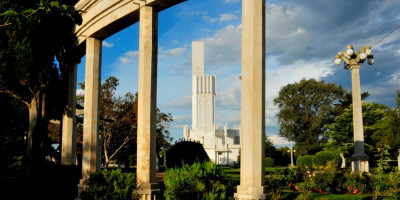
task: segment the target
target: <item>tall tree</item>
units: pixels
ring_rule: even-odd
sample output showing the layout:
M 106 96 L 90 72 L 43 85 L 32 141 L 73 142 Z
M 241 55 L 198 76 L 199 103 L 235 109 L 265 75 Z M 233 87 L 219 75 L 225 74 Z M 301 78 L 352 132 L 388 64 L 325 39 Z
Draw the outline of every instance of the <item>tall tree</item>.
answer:
M 54 62 L 55 55 L 65 54 L 65 47 L 72 47 L 75 40 L 74 31 L 75 25 L 81 23 L 80 13 L 73 6 L 78 0 L 71 1 L 65 0 L 54 1 L 34 0 L 29 1 L 19 0 L 2 0 L 0 6 L 0 92 L 8 94 L 24 103 L 27 107 L 29 111 L 29 122 L 27 142 L 27 149 L 25 159 L 27 168 L 26 173 L 28 176 L 37 169 L 38 169 L 44 159 L 43 150 L 47 135 L 47 121 L 49 117 L 47 110 L 49 110 L 51 105 L 50 98 L 55 98 L 60 95 L 55 95 L 57 86 L 61 83 L 61 78 L 59 69 Z
M 351 105 L 350 107 L 345 109 L 342 115 L 338 116 L 334 119 L 334 122 L 329 125 L 326 125 L 325 135 L 329 141 L 323 146 L 328 150 L 332 151 L 336 151 L 340 153 L 344 153 L 348 155 L 352 153 L 354 145 L 353 128 L 353 111 L 352 113 L 353 106 Z M 375 103 L 363 102 L 362 104 L 363 120 L 364 140 L 368 147 L 373 144 L 371 136 L 373 135 L 376 130 L 376 125 L 380 120 L 384 118 L 389 108 L 385 105 Z M 371 148 L 367 149 L 367 151 L 371 152 Z
M 100 114 L 103 145 L 104 161 L 107 166 L 110 160 L 117 160 L 124 163 L 127 167 L 130 161 L 135 162 L 135 158 L 137 149 L 136 143 L 137 137 L 137 107 L 138 102 L 137 93 L 134 95 L 129 92 L 123 96 L 119 96 L 114 93 L 119 83 L 118 78 L 111 76 L 104 81 L 105 82 L 101 85 L 100 98 Z M 156 132 L 156 151 L 158 156 L 162 148 L 166 148 L 170 146 L 171 138 L 168 130 L 170 122 L 172 122 L 172 115 L 161 112 L 157 107 Z M 83 95 L 77 97 L 80 103 L 83 103 Z M 80 87 L 84 90 L 84 83 L 79 83 Z
M 323 133 L 325 124 L 333 120 L 334 116 L 332 115 L 333 103 L 341 98 L 345 91 L 341 86 L 337 86 L 332 83 L 327 83 L 313 79 L 302 79 L 300 82 L 286 85 L 287 86 L 282 87 L 278 95 L 274 100 L 274 104 L 278 106 L 280 110 L 277 115 L 280 128 L 280 135 L 290 141 L 296 142 L 294 147 L 297 155 L 304 155 L 317 152 L 317 151 L 321 150 L 320 142 L 324 141 Z

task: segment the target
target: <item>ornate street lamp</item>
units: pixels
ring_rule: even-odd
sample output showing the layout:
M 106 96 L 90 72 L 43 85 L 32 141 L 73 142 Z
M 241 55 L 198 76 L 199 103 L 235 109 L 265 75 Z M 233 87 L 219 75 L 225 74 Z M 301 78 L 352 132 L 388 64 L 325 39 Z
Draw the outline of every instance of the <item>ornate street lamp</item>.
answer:
M 353 117 L 354 143 L 355 141 L 354 149 L 354 153 L 351 157 L 352 163 L 352 171 L 367 172 L 369 171 L 369 166 L 368 162 L 369 158 L 365 153 L 364 146 L 364 135 L 363 130 L 362 109 L 361 100 L 360 85 L 359 68 L 367 59 L 367 63 L 370 65 L 374 64 L 374 61 L 370 45 L 362 48 L 359 52 L 354 52 L 353 46 L 349 45 L 346 51 L 339 52 L 335 57 L 334 63 L 339 66 L 343 60 L 344 62 L 344 69 L 351 69 L 352 81 L 352 93 L 353 113 Z

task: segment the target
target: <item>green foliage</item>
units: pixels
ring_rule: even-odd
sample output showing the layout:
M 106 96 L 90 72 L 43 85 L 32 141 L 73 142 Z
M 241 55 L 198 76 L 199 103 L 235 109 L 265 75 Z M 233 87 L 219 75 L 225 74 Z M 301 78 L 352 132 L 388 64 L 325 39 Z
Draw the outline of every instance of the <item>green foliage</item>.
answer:
M 312 179 L 313 182 L 316 187 L 314 191 L 322 193 L 326 192 L 331 193 L 335 193 L 339 191 L 343 188 L 344 178 L 344 174 L 340 172 L 339 171 L 336 165 L 335 161 L 328 161 L 327 165 L 324 167 L 320 168 L 320 170 L 316 171 Z
M 370 155 L 376 149 L 376 145 L 385 143 L 388 144 L 400 144 L 400 139 L 398 139 L 389 131 L 391 128 L 387 122 L 388 118 L 386 117 L 389 112 L 388 106 L 376 103 L 362 102 L 363 120 L 363 125 L 366 153 Z M 352 105 L 349 108 L 345 109 L 343 113 L 335 118 L 334 122 L 326 126 L 325 137 L 329 140 L 324 146 L 326 150 L 333 151 L 340 153 L 344 153 L 344 157 L 348 158 L 352 155 L 354 147 L 353 130 L 353 118 Z M 370 161 L 374 162 L 373 157 Z
M 367 174 L 368 173 L 350 172 L 352 173 L 345 174 L 345 185 L 347 188 L 348 192 L 354 193 L 353 192 L 356 190 L 365 194 L 373 192 L 373 181 L 371 175 Z
M 377 172 L 375 173 L 380 173 L 387 172 L 389 168 L 389 165 L 386 160 L 387 160 L 391 159 L 389 157 L 390 153 L 389 155 L 390 146 L 388 145 L 379 145 L 377 148 L 377 154 L 375 155 L 378 159 L 377 160 L 377 167 L 373 169 Z
M 327 83 L 313 79 L 306 80 L 302 79 L 300 82 L 286 85 L 287 86 L 282 87 L 278 95 L 274 100 L 274 104 L 278 106 L 280 110 L 277 115 L 280 128 L 280 135 L 290 141 L 296 142 L 295 147 L 296 153 L 300 155 L 305 155 L 319 151 L 321 147 L 320 144 L 323 140 L 322 134 L 325 129 L 324 124 L 333 121 L 333 116 L 330 114 L 333 109 L 333 103 L 341 97 L 346 92 L 343 88 L 332 83 Z
M 113 76 L 109 76 L 101 86 L 100 97 L 100 108 L 101 128 L 103 131 L 103 148 L 106 164 L 107 165 L 110 160 L 115 160 L 125 164 L 127 166 L 136 164 L 137 138 L 137 122 L 138 100 L 138 94 L 127 93 L 123 96 L 119 96 L 115 94 L 116 89 L 119 84 L 119 79 Z M 172 139 L 168 130 L 172 118 L 171 114 L 162 113 L 157 107 L 156 120 L 156 151 L 157 155 L 160 155 L 161 150 L 169 147 Z M 85 96 L 81 95 L 77 97 L 78 103 L 83 104 Z M 85 88 L 85 83 L 79 83 L 81 88 Z
M 311 169 L 313 168 L 313 160 L 314 156 L 310 155 L 303 155 L 305 156 L 301 156 L 297 158 L 296 165 L 302 168 L 306 168 Z
M 265 151 L 265 157 L 269 157 L 273 158 L 277 153 L 277 150 L 272 141 L 269 139 L 267 135 L 265 135 L 265 147 L 264 145 Z
M 192 164 L 196 162 L 198 162 L 202 163 L 210 160 L 207 154 L 204 149 L 203 145 L 201 143 L 193 141 L 180 141 L 176 143 L 172 146 L 172 147 L 168 149 L 166 154 L 167 160 L 166 164 L 168 168 L 177 167 L 181 167 L 183 163 L 191 165 Z
M 30 119 L 28 128 L 27 141 L 31 141 L 26 145 L 27 151 L 25 158 L 26 173 L 29 179 L 31 174 L 34 174 L 39 165 L 43 165 L 45 160 L 45 148 L 48 147 L 46 139 L 48 121 L 52 118 L 59 117 L 64 110 L 60 109 L 65 105 L 66 96 L 65 87 L 65 78 L 68 73 L 67 64 L 76 63 L 76 58 L 72 52 L 76 40 L 76 36 L 73 31 L 76 25 L 80 25 L 82 21 L 79 11 L 75 10 L 74 4 L 78 1 L 62 0 L 56 1 L 34 0 L 27 1 L 3 0 L 0 5 L 0 93 L 5 93 L 11 97 L 23 103 L 29 108 Z M 59 65 L 58 67 L 55 62 L 55 57 L 57 57 Z
M 335 152 L 331 151 L 320 151 L 322 152 L 318 152 L 314 157 L 312 162 L 314 167 L 318 167 L 327 166 L 328 162 L 333 161 L 332 165 L 337 168 L 340 166 L 341 162 L 341 158 L 339 154 Z
M 186 200 L 190 199 L 207 200 L 216 200 L 229 199 L 229 197 L 233 196 L 235 189 L 229 182 L 225 177 L 226 177 L 222 169 L 222 168 L 211 162 L 207 162 L 201 163 L 196 162 L 191 165 L 183 164 L 181 168 L 169 168 L 164 178 L 165 188 L 164 195 L 167 200 Z
M 280 168 L 282 169 L 278 169 L 272 174 L 268 174 L 266 177 L 266 185 L 269 192 L 272 193 L 273 199 L 280 199 L 283 189 L 289 186 L 290 187 L 294 187 L 294 183 L 300 182 L 301 180 L 302 174 L 298 170 L 290 168 Z
M 265 167 L 273 167 L 274 165 L 274 159 L 270 158 L 271 157 L 268 157 L 264 158 Z
M 288 166 L 290 163 L 290 151 L 289 153 L 290 148 L 285 146 L 286 147 L 281 147 L 277 148 L 275 153 L 272 158 L 274 159 L 274 162 L 275 166 Z
M 119 200 L 129 200 L 133 198 L 133 192 L 136 187 L 136 183 L 135 174 L 131 173 L 122 173 L 120 168 L 115 170 L 104 170 L 100 172 L 91 173 L 87 183 L 89 187 L 85 191 L 81 193 L 82 200 L 106 200 L 110 199 Z

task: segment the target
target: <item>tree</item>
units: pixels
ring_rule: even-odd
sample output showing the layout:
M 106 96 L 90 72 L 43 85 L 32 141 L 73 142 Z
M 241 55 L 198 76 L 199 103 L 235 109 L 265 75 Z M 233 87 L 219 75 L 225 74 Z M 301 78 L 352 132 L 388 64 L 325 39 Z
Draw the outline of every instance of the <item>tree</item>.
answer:
M 273 143 L 267 136 L 266 134 L 265 139 L 265 157 L 269 157 L 273 158 L 273 157 L 276 153 L 277 149 L 276 151 L 276 148 Z
M 48 110 L 53 110 L 53 106 L 62 101 L 54 101 L 50 100 L 62 96 L 57 92 L 62 84 L 62 72 L 67 70 L 64 65 L 57 67 L 53 60 L 56 55 L 61 63 L 66 63 L 71 60 L 61 60 L 62 58 L 71 59 L 70 53 L 66 51 L 72 47 L 77 37 L 73 34 L 75 25 L 81 23 L 80 12 L 75 10 L 74 5 L 78 0 L 72 1 L 65 0 L 53 1 L 33 0 L 29 1 L 17 0 L 4 0 L 0 2 L 0 44 L 0 93 L 5 93 L 24 103 L 28 109 L 29 113 L 29 121 L 27 143 L 27 149 L 25 158 L 26 166 L 26 173 L 28 177 L 41 165 L 44 160 L 43 148 L 44 148 L 47 135 L 47 122 L 50 117 Z
M 341 86 L 337 86 L 333 83 L 327 83 L 313 79 L 306 80 L 302 79 L 300 82 L 286 85 L 287 86 L 282 87 L 278 95 L 274 100 L 274 104 L 278 106 L 280 110 L 277 115 L 280 128 L 280 135 L 291 141 L 296 142 L 294 147 L 297 155 L 305 155 L 315 153 L 321 150 L 320 144 L 324 141 L 323 134 L 325 124 L 333 120 L 334 116 L 332 115 L 333 103 L 341 98 L 345 91 Z
M 349 108 L 345 109 L 343 114 L 335 118 L 333 123 L 326 126 L 325 135 L 328 139 L 326 144 L 324 144 L 325 149 L 331 151 L 335 151 L 339 153 L 344 153 L 345 157 L 350 157 L 354 152 L 354 146 L 353 123 L 353 117 L 352 104 Z M 386 123 L 386 116 L 389 110 L 389 108 L 385 105 L 376 103 L 362 102 L 363 119 L 364 141 L 366 148 L 366 154 L 371 155 L 374 150 L 376 150 L 376 144 L 382 142 L 378 135 L 380 134 L 376 132 L 380 129 L 387 129 L 388 127 Z
M 137 117 L 138 103 L 137 92 L 134 96 L 130 91 L 123 96 L 118 96 L 114 93 L 119 83 L 118 78 L 111 76 L 104 81 L 105 82 L 101 85 L 100 98 L 100 129 L 102 133 L 104 160 L 106 166 L 109 162 L 114 159 L 124 163 L 128 167 L 130 162 L 135 162 L 136 158 L 137 144 Z M 172 122 L 172 115 L 161 112 L 157 107 L 156 122 L 156 151 L 158 156 L 162 148 L 164 149 L 169 147 L 172 140 L 169 135 L 169 123 Z M 77 96 L 78 102 L 83 103 L 83 96 Z M 79 83 L 80 87 L 84 89 L 84 83 Z

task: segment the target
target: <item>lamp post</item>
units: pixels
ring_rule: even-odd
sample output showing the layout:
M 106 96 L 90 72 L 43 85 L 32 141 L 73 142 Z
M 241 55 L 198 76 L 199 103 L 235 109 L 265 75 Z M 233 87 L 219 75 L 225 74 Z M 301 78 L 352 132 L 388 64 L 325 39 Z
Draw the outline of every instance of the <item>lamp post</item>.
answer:
M 293 156 L 293 152 L 294 152 L 296 151 L 292 149 L 294 148 L 289 148 L 291 149 L 287 151 L 291 153 L 291 167 L 294 167 Z
M 366 62 L 370 65 L 374 64 L 374 61 L 370 45 L 362 48 L 359 52 L 354 52 L 353 46 L 349 45 L 346 51 L 339 52 L 335 57 L 334 63 L 339 66 L 343 60 L 344 62 L 344 69 L 351 69 L 352 83 L 352 92 L 353 114 L 353 119 L 354 141 L 355 142 L 354 149 L 354 153 L 351 157 L 352 163 L 352 171 L 367 172 L 369 171 L 369 166 L 368 162 L 369 158 L 365 153 L 364 146 L 364 138 L 363 127 L 362 112 L 361 99 L 360 86 L 359 67 L 363 64 L 365 60 L 369 60 Z

